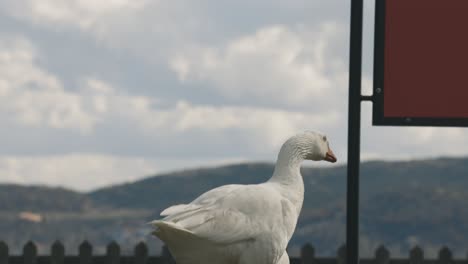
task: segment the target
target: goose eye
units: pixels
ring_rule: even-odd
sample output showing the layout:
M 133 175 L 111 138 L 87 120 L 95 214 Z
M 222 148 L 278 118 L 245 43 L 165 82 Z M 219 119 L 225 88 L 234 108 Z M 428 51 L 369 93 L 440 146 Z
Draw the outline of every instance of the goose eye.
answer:
M 327 137 L 325 136 L 323 136 L 323 140 L 326 141 L 327 141 Z

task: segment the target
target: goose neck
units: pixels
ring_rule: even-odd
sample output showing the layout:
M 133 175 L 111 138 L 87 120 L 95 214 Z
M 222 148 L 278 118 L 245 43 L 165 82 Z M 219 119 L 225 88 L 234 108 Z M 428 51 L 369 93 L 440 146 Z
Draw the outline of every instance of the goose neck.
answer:
M 302 178 L 300 172 L 300 167 L 305 155 L 299 148 L 295 148 L 291 146 L 287 145 L 283 145 L 278 155 L 278 157 L 273 174 L 273 175 L 271 180 L 278 181 L 287 184 L 295 183 L 299 181 L 302 182 Z

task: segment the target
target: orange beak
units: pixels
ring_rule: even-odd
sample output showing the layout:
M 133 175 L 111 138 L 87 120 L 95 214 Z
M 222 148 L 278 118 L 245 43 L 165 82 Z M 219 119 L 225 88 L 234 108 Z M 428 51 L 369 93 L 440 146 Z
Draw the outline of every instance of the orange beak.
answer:
M 325 156 L 324 160 L 329 162 L 334 163 L 338 160 L 337 159 L 335 155 L 331 149 L 329 147 L 329 149 L 326 154 L 326 158 Z

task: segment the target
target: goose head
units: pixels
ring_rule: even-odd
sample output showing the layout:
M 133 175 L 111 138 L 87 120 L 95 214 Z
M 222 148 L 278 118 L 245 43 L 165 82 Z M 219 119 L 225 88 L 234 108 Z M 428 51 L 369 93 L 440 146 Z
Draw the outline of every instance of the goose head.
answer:
M 325 134 L 313 131 L 305 131 L 292 137 L 285 142 L 282 148 L 288 152 L 300 157 L 301 159 L 319 161 L 323 160 L 334 163 L 337 159 L 330 147 L 329 142 Z

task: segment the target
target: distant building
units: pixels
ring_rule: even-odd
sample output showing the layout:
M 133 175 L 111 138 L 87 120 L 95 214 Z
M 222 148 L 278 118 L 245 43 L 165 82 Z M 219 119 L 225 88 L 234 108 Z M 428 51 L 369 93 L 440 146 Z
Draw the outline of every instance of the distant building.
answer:
M 22 220 L 32 222 L 39 223 L 43 221 L 43 218 L 41 214 L 34 213 L 25 211 L 20 213 L 19 212 L 18 218 Z

